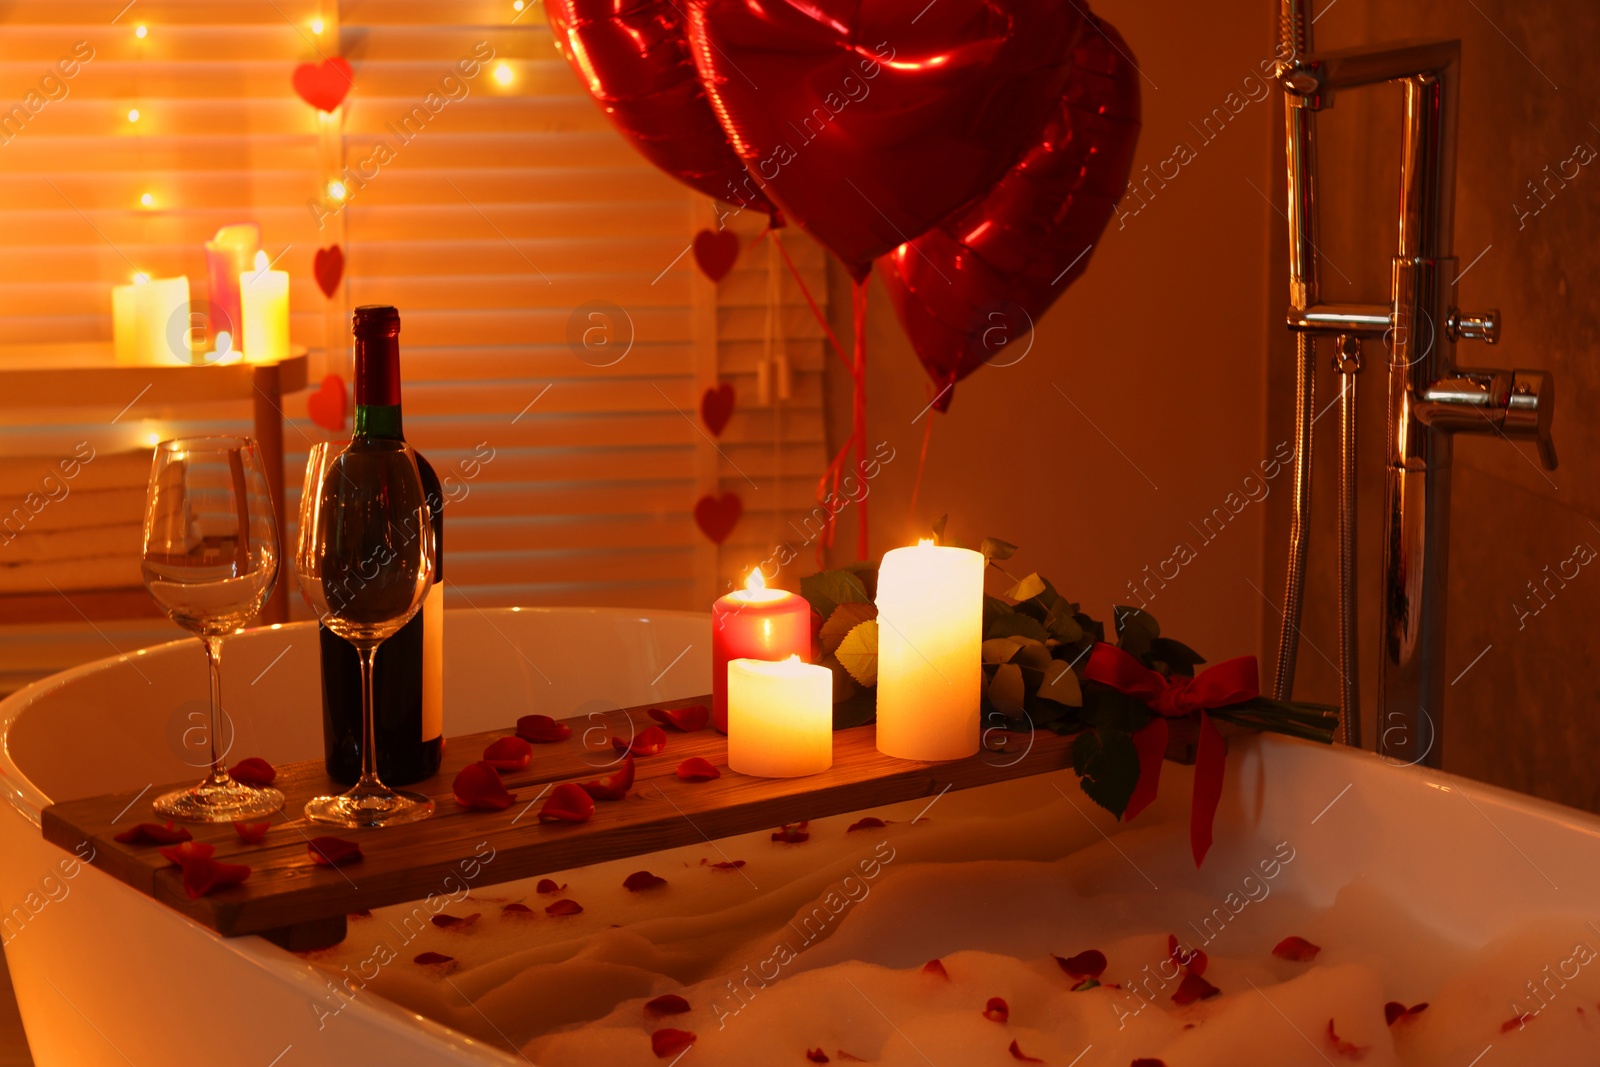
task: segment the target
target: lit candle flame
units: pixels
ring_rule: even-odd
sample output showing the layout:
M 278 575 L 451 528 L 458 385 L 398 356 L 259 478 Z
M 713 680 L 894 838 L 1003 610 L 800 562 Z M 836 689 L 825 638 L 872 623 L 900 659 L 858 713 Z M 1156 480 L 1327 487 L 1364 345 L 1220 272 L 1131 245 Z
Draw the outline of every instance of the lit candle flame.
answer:
M 764 591 L 766 588 L 764 580 L 760 567 L 753 568 L 746 580 L 745 587 L 746 591 L 754 593 Z
M 936 541 L 931 538 L 920 538 L 916 547 L 927 547 L 936 545 Z

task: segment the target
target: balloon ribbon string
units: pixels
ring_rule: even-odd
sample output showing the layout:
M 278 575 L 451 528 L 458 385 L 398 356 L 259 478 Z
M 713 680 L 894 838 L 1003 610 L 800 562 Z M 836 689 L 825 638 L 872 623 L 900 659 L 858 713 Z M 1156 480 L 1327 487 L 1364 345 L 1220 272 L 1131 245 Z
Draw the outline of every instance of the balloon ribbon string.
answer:
M 869 276 L 856 281 L 853 288 L 854 351 L 852 411 L 856 458 L 856 474 L 861 493 L 858 505 L 858 560 L 865 561 L 869 556 L 868 493 L 865 485 L 867 465 L 866 400 L 866 322 Z
M 851 361 L 845 354 L 827 319 L 815 301 L 803 277 L 792 260 L 777 230 L 769 229 L 768 233 L 778 249 L 814 317 L 821 328 L 834 351 L 847 367 L 851 367 Z
M 917 507 L 921 484 L 926 465 L 934 418 L 930 403 L 930 409 L 925 413 L 928 418 L 921 444 L 910 502 L 910 518 L 915 524 Z

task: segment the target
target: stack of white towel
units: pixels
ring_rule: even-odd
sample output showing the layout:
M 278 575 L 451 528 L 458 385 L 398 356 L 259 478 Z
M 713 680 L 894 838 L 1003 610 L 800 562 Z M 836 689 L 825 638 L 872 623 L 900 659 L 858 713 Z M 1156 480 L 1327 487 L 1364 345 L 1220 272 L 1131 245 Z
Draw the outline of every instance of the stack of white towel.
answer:
M 12 457 L 0 464 L 0 594 L 141 587 L 142 516 L 151 464 L 151 452 L 99 453 L 86 441 L 58 456 Z

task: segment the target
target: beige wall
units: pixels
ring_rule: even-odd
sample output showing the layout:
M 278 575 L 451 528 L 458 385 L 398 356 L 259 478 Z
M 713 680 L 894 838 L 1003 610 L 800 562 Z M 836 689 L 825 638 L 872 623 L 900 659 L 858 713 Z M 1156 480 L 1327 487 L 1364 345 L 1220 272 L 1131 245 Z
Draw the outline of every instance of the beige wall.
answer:
M 1593 417 L 1600 399 L 1595 292 L 1600 281 L 1600 157 L 1538 201 L 1527 186 L 1566 165 L 1580 143 L 1600 152 L 1600 108 L 1592 76 L 1600 33 L 1600 9 L 1589 0 L 1527 5 L 1504 0 L 1416 0 L 1402 5 L 1375 0 L 1343 0 L 1315 25 L 1319 49 L 1420 37 L 1458 37 L 1464 42 L 1455 251 L 1465 274 L 1458 297 L 1469 311 L 1498 306 L 1505 322 L 1499 347 L 1463 343 L 1457 356 L 1464 365 L 1545 368 L 1555 371 L 1559 403 L 1555 426 L 1563 467 L 1548 477 L 1535 466 L 1532 449 L 1491 438 L 1462 439 L 1456 444 L 1446 676 L 1445 766 L 1452 771 L 1600 811 L 1600 777 L 1591 769 L 1600 747 L 1594 611 L 1600 591 L 1600 566 L 1585 566 L 1564 586 L 1553 580 L 1543 606 L 1528 593 L 1584 546 L 1600 547 L 1600 440 Z M 1321 122 L 1325 296 L 1386 300 L 1396 198 L 1399 96 L 1394 88 L 1341 98 Z M 1335 700 L 1335 671 L 1316 649 L 1336 655 L 1333 518 L 1338 420 L 1331 414 L 1319 424 L 1318 518 L 1306 634 L 1313 647 L 1302 651 L 1300 696 Z M 1384 381 L 1381 350 L 1362 378 L 1362 549 L 1363 677 L 1370 734 L 1375 677 L 1379 530 Z M 1292 362 L 1285 335 L 1274 334 L 1269 394 L 1269 432 L 1285 434 L 1291 422 Z M 1281 539 L 1288 515 L 1275 499 L 1267 544 L 1273 594 L 1280 595 Z M 1333 399 L 1335 379 L 1325 354 L 1319 370 L 1323 404 Z M 1273 298 L 1281 291 L 1282 238 L 1274 232 Z
M 1187 640 L 1212 661 L 1260 649 L 1260 567 L 1263 503 L 1247 503 L 1209 543 L 1196 529 L 1271 453 L 1264 429 L 1266 248 L 1268 239 L 1269 126 L 1279 114 L 1272 100 L 1249 104 L 1209 143 L 1194 128 L 1272 54 L 1273 18 L 1259 0 L 1200 5 L 1105 2 L 1094 7 L 1124 34 L 1143 72 L 1144 127 L 1134 172 L 1167 159 L 1183 141 L 1196 156 L 1136 213 L 1112 222 L 1087 271 L 1039 324 L 1030 354 L 1014 367 L 985 367 L 958 386 L 948 415 L 918 415 L 930 399 L 926 378 L 896 322 L 881 284 L 874 282 L 868 347 L 870 435 L 893 443 L 898 453 L 869 496 L 873 553 L 911 542 L 938 514 L 950 513 L 950 532 L 972 544 L 987 534 L 1023 545 L 1018 567 L 1039 570 L 1108 624 L 1112 604 L 1131 601 L 1125 584 L 1140 581 L 1187 543 L 1197 556 L 1148 605 L 1168 633 Z M 917 514 L 910 514 L 910 497 L 924 425 L 931 416 L 935 424 Z M 834 439 L 848 432 L 848 385 L 841 374 L 830 385 Z M 845 514 L 835 557 L 852 559 L 854 515 Z M 833 307 L 850 308 L 848 288 L 835 283 Z M 1272 484 L 1270 500 L 1287 489 L 1286 474 Z M 835 321 L 841 337 L 848 337 L 848 310 Z

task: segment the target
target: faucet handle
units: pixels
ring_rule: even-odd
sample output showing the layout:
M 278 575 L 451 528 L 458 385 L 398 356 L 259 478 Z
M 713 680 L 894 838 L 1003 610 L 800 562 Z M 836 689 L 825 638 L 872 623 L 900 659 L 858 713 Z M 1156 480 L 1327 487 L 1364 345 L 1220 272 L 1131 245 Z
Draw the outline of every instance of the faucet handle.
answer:
M 1497 344 L 1500 333 L 1500 320 L 1498 310 L 1492 309 L 1481 315 L 1467 315 L 1462 313 L 1459 308 L 1450 307 L 1446 323 L 1451 342 L 1466 339 L 1481 340 L 1490 345 Z
M 1549 372 L 1519 369 L 1513 371 L 1502 430 L 1509 436 L 1532 438 L 1536 441 L 1541 462 L 1545 469 L 1553 471 L 1557 468 L 1558 461 L 1553 441 L 1552 422 L 1555 403 L 1553 376 Z

